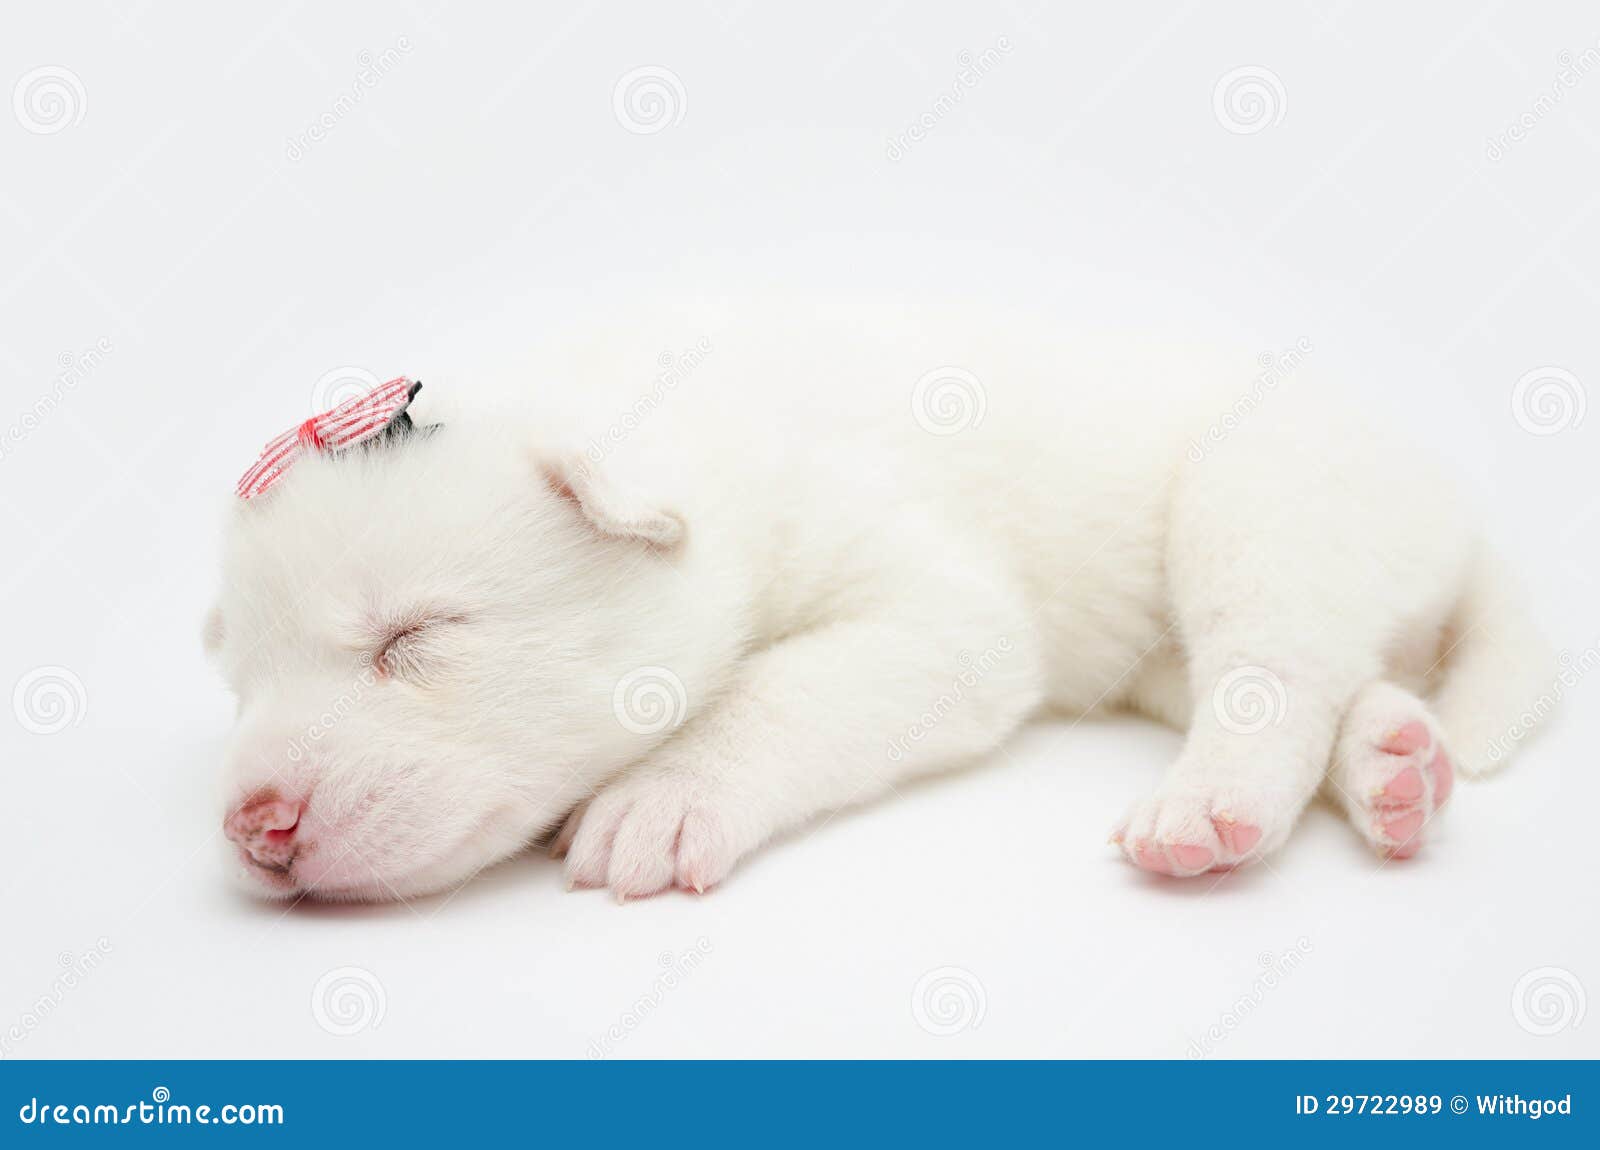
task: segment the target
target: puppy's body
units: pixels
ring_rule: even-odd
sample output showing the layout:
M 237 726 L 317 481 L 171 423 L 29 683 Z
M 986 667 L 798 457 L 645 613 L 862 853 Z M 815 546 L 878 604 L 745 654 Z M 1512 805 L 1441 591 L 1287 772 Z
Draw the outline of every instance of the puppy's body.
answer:
M 629 895 L 716 884 L 751 849 L 823 811 L 869 798 L 908 778 L 982 757 L 1035 711 L 1135 708 L 1190 732 L 1159 791 L 1133 808 L 1120 838 L 1133 862 L 1177 875 L 1234 865 L 1276 848 L 1325 777 L 1364 835 L 1386 854 L 1414 853 L 1459 768 L 1481 771 L 1541 666 L 1537 643 L 1453 496 L 1402 436 L 1381 436 L 1288 364 L 1203 367 L 1192 357 L 1028 345 L 1010 334 L 891 320 L 798 325 L 723 323 L 652 382 L 640 366 L 686 340 L 602 344 L 542 364 L 537 391 L 572 396 L 593 382 L 643 377 L 631 403 L 598 403 L 599 417 L 450 414 L 437 434 L 352 457 L 305 460 L 271 496 L 236 512 L 220 619 L 220 654 L 243 700 L 230 809 L 296 811 L 289 837 L 267 841 L 247 817 L 234 835 L 253 880 L 275 891 L 385 898 L 448 885 L 554 827 L 572 880 Z M 298 734 L 362 671 L 372 658 L 371 686 L 310 744 Z

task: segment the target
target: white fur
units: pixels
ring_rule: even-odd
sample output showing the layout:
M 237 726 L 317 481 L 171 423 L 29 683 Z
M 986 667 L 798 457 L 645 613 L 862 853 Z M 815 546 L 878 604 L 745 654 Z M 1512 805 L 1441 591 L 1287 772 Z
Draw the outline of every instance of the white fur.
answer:
M 772 324 L 725 317 L 620 336 L 542 359 L 510 409 L 429 382 L 413 413 L 444 430 L 395 446 L 303 461 L 277 490 L 232 510 L 222 596 L 207 636 L 241 701 L 226 802 L 269 792 L 308 803 L 290 878 L 245 869 L 253 886 L 280 895 L 399 898 L 450 885 L 554 830 L 572 880 L 629 895 L 719 883 L 744 854 L 823 811 L 872 798 L 908 778 L 984 757 L 1035 712 L 1134 709 L 1189 729 L 1185 747 L 1158 790 L 1128 816 L 1138 834 L 1200 834 L 1217 811 L 1261 825 L 1260 854 L 1280 844 L 1328 772 L 1342 730 L 1382 682 L 1431 697 L 1432 716 L 1464 769 L 1479 769 L 1542 672 L 1542 652 L 1463 511 L 1406 434 L 1383 433 L 1309 385 L 1304 369 L 1240 407 L 1259 369 L 1250 357 L 1209 367 L 1189 353 L 1052 343 L 970 323 L 813 318 Z M 983 419 L 953 434 L 931 434 L 917 381 L 941 365 L 961 365 L 982 387 Z M 1269 723 L 1246 733 L 1220 709 L 1218 686 L 1243 670 L 1268 682 Z M 708 340 L 669 388 L 651 380 L 657 353 Z M 536 413 L 598 389 L 634 398 L 598 402 L 598 420 Z M 379 675 L 368 662 L 390 629 L 421 624 Z M 1205 432 L 1229 408 L 1238 416 L 1219 439 Z M 664 707 L 633 714 L 635 688 Z

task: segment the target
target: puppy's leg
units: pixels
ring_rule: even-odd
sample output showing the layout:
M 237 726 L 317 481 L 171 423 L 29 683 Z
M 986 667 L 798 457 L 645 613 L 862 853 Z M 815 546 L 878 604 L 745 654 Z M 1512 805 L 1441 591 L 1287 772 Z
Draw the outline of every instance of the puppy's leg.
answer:
M 1184 876 L 1257 858 L 1281 845 L 1324 776 L 1342 719 L 1360 689 L 1381 676 L 1387 649 L 1399 635 L 1440 616 L 1467 554 L 1467 533 L 1448 512 L 1448 503 L 1398 456 L 1387 455 L 1360 429 L 1330 431 L 1316 418 L 1300 420 L 1264 407 L 1212 456 L 1180 473 L 1175 484 L 1167 559 L 1176 631 L 1187 654 L 1191 719 L 1185 747 L 1153 795 L 1134 807 L 1119 834 L 1128 858 L 1147 869 Z
M 699 892 L 721 881 L 741 856 L 817 814 L 877 796 L 909 777 L 955 765 L 992 750 L 1035 708 L 1042 694 L 1040 662 L 1018 598 L 999 581 L 966 568 L 963 577 L 905 571 L 876 591 L 870 605 L 791 637 L 751 657 L 725 695 L 695 716 L 657 753 L 610 785 L 572 816 L 553 844 L 553 853 L 565 853 L 569 883 L 588 886 L 608 885 L 620 898 L 646 895 L 676 884 Z
M 1312 655 L 1264 635 L 1255 644 L 1225 630 L 1206 634 L 1197 645 L 1193 668 L 1192 721 L 1183 750 L 1153 794 L 1134 805 L 1114 837 L 1131 861 L 1146 869 L 1174 876 L 1229 868 L 1272 851 L 1282 843 L 1323 777 L 1345 692 L 1337 682 L 1323 678 Z
M 1410 858 L 1422 847 L 1425 828 L 1452 792 L 1455 766 L 1445 747 L 1440 725 L 1420 698 L 1393 684 L 1379 681 L 1368 685 L 1358 694 L 1342 724 L 1328 776 L 1328 791 L 1371 845 L 1386 858 Z

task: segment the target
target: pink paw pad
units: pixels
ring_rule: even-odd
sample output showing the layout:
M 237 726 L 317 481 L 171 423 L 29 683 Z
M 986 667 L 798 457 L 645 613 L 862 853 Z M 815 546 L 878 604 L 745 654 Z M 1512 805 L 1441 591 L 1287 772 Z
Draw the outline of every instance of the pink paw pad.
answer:
M 1128 861 L 1144 871 L 1184 879 L 1211 873 L 1228 871 L 1251 860 L 1264 843 L 1264 829 L 1257 823 L 1239 821 L 1226 812 L 1197 804 L 1174 809 L 1166 827 L 1158 831 L 1152 824 L 1159 822 L 1148 809 L 1128 818 L 1110 837 Z
M 1414 810 L 1384 822 L 1381 828 L 1382 832 L 1388 839 L 1401 844 L 1410 845 L 1410 841 L 1421 828 L 1425 820 L 1423 812 L 1419 810 Z
M 1185 871 L 1198 872 L 1209 869 L 1215 860 L 1213 852 L 1205 847 L 1180 843 L 1171 845 L 1168 849 L 1173 860 Z
M 1428 772 L 1433 785 L 1435 807 L 1442 805 L 1449 797 L 1453 789 L 1453 767 L 1447 755 L 1440 749 L 1428 766 Z
M 1378 797 L 1381 804 L 1394 806 L 1405 805 L 1416 802 L 1424 796 L 1425 788 L 1421 772 L 1415 767 L 1408 766 L 1396 774 L 1384 788 Z
M 1441 741 L 1435 738 L 1427 722 L 1417 717 L 1385 729 L 1387 734 L 1355 752 L 1361 783 L 1349 793 L 1370 820 L 1367 836 L 1379 853 L 1389 859 L 1408 859 L 1419 853 L 1424 844 L 1423 827 L 1450 796 L 1454 779 L 1453 767 Z
M 1158 841 L 1142 840 L 1135 845 L 1134 859 L 1141 868 L 1152 872 L 1177 877 L 1200 873 L 1211 868 L 1216 857 L 1213 851 L 1206 847 L 1184 843 L 1163 843 Z
M 1380 749 L 1386 753 L 1396 755 L 1408 755 L 1428 746 L 1431 742 L 1431 735 L 1426 725 L 1419 720 L 1410 720 L 1389 734 L 1380 745 Z
M 1136 861 L 1141 868 L 1158 873 L 1168 874 L 1172 871 L 1163 853 L 1158 846 L 1142 839 L 1135 847 Z
M 1215 816 L 1213 820 L 1213 826 L 1224 847 L 1231 853 L 1241 857 L 1255 847 L 1262 837 L 1261 828 L 1252 824 L 1237 822 L 1224 816 Z

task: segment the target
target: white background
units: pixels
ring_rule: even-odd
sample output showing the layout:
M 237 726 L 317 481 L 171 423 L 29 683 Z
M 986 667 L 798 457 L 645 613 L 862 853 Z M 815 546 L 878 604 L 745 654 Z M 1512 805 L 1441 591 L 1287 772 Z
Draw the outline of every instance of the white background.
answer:
M 7 541 L 0 583 L 0 1035 L 14 1056 L 581 1056 L 702 939 L 702 957 L 611 1050 L 620 1055 L 1182 1056 L 1196 1040 L 1218 1056 L 1600 1056 L 1600 1017 L 1578 1024 L 1577 995 L 1600 992 L 1600 948 L 1593 900 L 1599 675 L 1571 687 L 1563 714 L 1508 774 L 1464 788 L 1422 858 L 1381 868 L 1332 810 L 1314 808 L 1285 852 L 1219 884 L 1160 881 L 1121 864 L 1104 836 L 1177 750 L 1177 735 L 1132 721 L 1032 728 L 993 763 L 837 818 L 751 859 L 712 897 L 667 896 L 619 908 L 601 893 L 564 894 L 556 866 L 534 855 L 497 867 L 453 895 L 375 908 L 256 905 L 223 885 L 213 784 L 232 709 L 197 642 L 228 491 L 263 440 L 305 415 L 316 382 L 342 367 L 449 382 L 518 360 L 537 337 L 693 292 L 953 293 L 1059 315 L 1067 325 L 1228 342 L 1250 356 L 1309 339 L 1322 373 L 1382 395 L 1412 434 L 1457 461 L 1483 499 L 1485 523 L 1526 575 L 1554 644 L 1577 657 L 1600 642 L 1599 412 L 1578 418 L 1600 381 L 1600 19 L 1591 3 L 1543 4 L 970 5 L 583 6 L 311 5 L 246 15 L 215 5 L 30 5 L 12 12 L 0 49 L 4 91 L 46 66 L 67 103 L 0 110 L 0 520 Z M 613 108 L 618 80 L 642 65 L 671 70 L 666 120 L 629 132 Z M 41 735 L 8 708 L 13 685 L 41 667 L 71 672 L 65 712 Z M 1553 366 L 1576 379 L 1548 435 L 1512 407 L 1518 379 Z M 313 1003 L 326 973 L 362 969 L 353 1035 L 330 1034 Z M 955 1034 L 931 1034 L 912 1008 L 920 978 L 956 966 Z M 1215 109 L 1218 80 L 1241 66 L 1267 72 L 1264 119 Z M 1548 1027 L 1512 1007 L 1519 978 L 1558 967 Z M 104 958 L 64 990 L 59 956 L 96 948 Z M 963 86 L 958 54 L 994 50 L 978 82 Z M 64 387 L 61 368 L 101 342 L 110 350 Z M 926 138 L 891 147 L 916 122 Z

